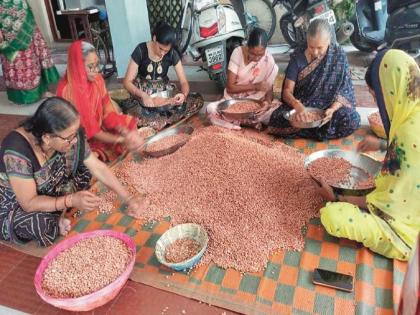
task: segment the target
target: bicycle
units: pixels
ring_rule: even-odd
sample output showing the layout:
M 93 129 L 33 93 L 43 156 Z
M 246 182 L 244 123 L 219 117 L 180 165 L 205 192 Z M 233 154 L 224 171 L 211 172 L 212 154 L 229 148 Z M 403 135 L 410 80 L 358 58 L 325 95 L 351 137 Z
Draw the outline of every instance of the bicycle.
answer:
M 98 56 L 100 65 L 99 67 L 100 71 L 105 80 L 111 76 L 116 72 L 116 68 L 115 59 L 109 25 L 107 20 L 100 20 L 91 23 L 91 28 L 90 30 L 92 38 L 92 45 L 94 46 Z M 78 34 L 80 38 L 86 37 L 83 31 Z

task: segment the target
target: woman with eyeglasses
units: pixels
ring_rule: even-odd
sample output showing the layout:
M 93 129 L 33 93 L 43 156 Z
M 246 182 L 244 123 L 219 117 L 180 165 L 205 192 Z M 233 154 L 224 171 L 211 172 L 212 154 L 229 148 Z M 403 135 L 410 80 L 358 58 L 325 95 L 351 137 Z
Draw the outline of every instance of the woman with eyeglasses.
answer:
M 219 101 L 208 104 L 207 109 L 207 114 L 211 122 L 216 125 L 231 129 L 240 129 L 240 122 L 230 121 L 218 113 L 217 107 L 220 102 L 228 99 L 239 98 L 247 98 L 265 101 L 267 105 L 260 111 L 262 113 L 270 109 L 273 98 L 272 88 L 278 71 L 278 67 L 275 62 L 273 57 L 267 50 L 268 38 L 266 32 L 260 28 L 255 28 L 250 33 L 246 46 L 237 47 L 232 53 L 228 67 L 227 84 L 223 98 Z M 259 122 L 256 118 L 254 121 L 249 121 L 245 124 L 258 126 Z
M 0 148 L 0 239 L 18 243 L 23 243 L 33 240 L 37 241 L 41 246 L 50 246 L 59 235 L 66 235 L 70 229 L 70 221 L 63 216 L 67 208 L 76 208 L 82 211 L 97 210 L 101 199 L 88 190 L 92 175 L 116 193 L 122 201 L 128 204 L 129 209 L 139 209 L 143 204 L 136 198 L 131 197 L 114 175 L 111 170 L 92 153 L 86 140 L 86 136 L 81 126 L 79 113 L 70 103 L 60 97 L 53 97 L 45 100 L 33 116 L 22 123 L 20 127 L 10 132 L 3 141 Z
M 124 80 L 124 86 L 131 96 L 131 97 L 120 104 L 124 111 L 136 113 L 138 120 L 138 126 L 150 126 L 156 130 L 160 130 L 167 126 L 175 123 L 183 118 L 195 114 L 203 105 L 203 98 L 197 94 L 190 94 L 190 88 L 185 74 L 180 55 L 177 50 L 176 45 L 176 33 L 174 28 L 164 22 L 159 22 L 153 31 L 151 41 L 138 44 L 132 53 Z M 151 94 L 167 90 L 178 91 L 172 93 L 174 100 L 173 106 L 169 109 L 155 108 Z M 169 70 L 173 66 L 180 85 L 180 92 L 176 86 L 169 82 L 168 74 Z
M 137 132 L 137 122 L 136 118 L 119 113 L 117 108 L 112 101 L 106 88 L 105 82 L 99 72 L 99 60 L 95 48 L 89 43 L 81 41 L 76 41 L 70 45 L 68 52 L 68 63 L 66 73 L 59 83 L 57 89 L 57 96 L 62 97 L 72 103 L 77 109 L 80 114 L 81 124 L 85 130 L 91 150 L 97 155 L 99 159 L 105 162 L 113 161 L 127 149 L 131 151 L 138 149 L 141 145 L 142 141 Z

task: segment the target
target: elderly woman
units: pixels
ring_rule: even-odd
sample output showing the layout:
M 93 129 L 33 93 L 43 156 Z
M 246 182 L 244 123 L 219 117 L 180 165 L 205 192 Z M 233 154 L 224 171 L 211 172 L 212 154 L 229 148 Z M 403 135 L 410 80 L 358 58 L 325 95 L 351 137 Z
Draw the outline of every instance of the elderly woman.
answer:
M 8 99 L 17 104 L 30 104 L 36 102 L 49 93 L 48 88 L 49 84 L 56 83 L 59 79 L 59 75 L 53 63 L 50 52 L 44 39 L 36 24 L 32 11 L 26 0 L 15 0 L 13 1 L 1 1 L 0 12 L 0 59 L 6 86 Z
M 283 84 L 282 97 L 283 105 L 263 115 L 260 119 L 268 128 L 267 132 L 283 137 L 293 138 L 298 137 L 318 139 L 318 140 L 338 138 L 347 136 L 353 133 L 360 125 L 360 117 L 355 108 L 355 99 L 347 57 L 342 48 L 331 43 L 331 31 L 328 22 L 322 19 L 316 19 L 309 25 L 307 36 L 307 43 L 304 47 L 298 48 L 291 54 L 291 58 L 286 71 L 286 77 Z M 297 113 L 297 120 L 305 120 L 307 107 L 325 110 L 324 126 L 311 129 L 294 129 L 283 116 L 285 112 L 295 109 Z
M 80 114 L 81 123 L 85 130 L 90 147 L 100 160 L 107 162 L 113 161 L 126 149 L 131 150 L 135 150 L 142 144 L 142 140 L 137 133 L 137 122 L 135 118 L 130 116 L 120 114 L 109 96 L 102 76 L 98 73 L 99 69 L 99 60 L 94 47 L 89 43 L 80 41 L 76 41 L 69 46 L 68 53 L 68 64 L 66 74 L 59 83 L 57 89 L 57 95 L 71 102 L 77 109 Z
M 89 186 L 92 174 L 118 195 L 124 201 L 128 204 L 130 210 L 137 209 L 142 206 L 136 199 L 132 198 L 106 165 L 98 160 L 91 152 L 86 140 L 86 136 L 80 124 L 80 117 L 77 111 L 69 102 L 57 97 L 53 97 L 44 101 L 33 116 L 27 120 L 18 128 L 9 133 L 1 144 L 0 157 L 0 239 L 19 243 L 35 240 L 42 246 L 50 246 L 59 235 L 65 235 L 70 229 L 70 221 L 63 216 L 66 209 L 73 207 L 83 211 L 90 211 L 98 208 L 101 199 L 87 190 Z
M 179 54 L 176 49 L 176 34 L 174 28 L 163 22 L 159 22 L 152 34 L 152 41 L 140 43 L 134 50 L 131 57 L 123 83 L 125 87 L 131 95 L 130 99 L 124 101 L 121 105 L 124 110 L 131 113 L 135 113 L 138 118 L 138 126 L 149 126 L 157 130 L 163 129 L 163 128 L 197 112 L 203 104 L 202 98 L 189 97 L 189 85 L 182 64 Z M 176 87 L 169 83 L 168 73 L 170 66 L 173 66 L 181 86 L 181 91 L 174 96 L 174 106 L 172 109 L 164 110 L 155 107 L 151 94 L 158 92 L 169 90 L 176 90 Z
M 414 59 L 401 50 L 389 50 L 378 53 L 367 74 L 367 83 L 374 92 L 388 138 L 388 142 L 385 146 L 387 151 L 380 174 L 375 178 L 376 189 L 366 196 L 358 197 L 335 195 L 332 190 L 327 184 L 323 183 L 320 192 L 325 199 L 336 202 L 328 203 L 321 211 L 321 221 L 329 234 L 339 237 L 348 238 L 362 243 L 373 251 L 390 258 L 404 260 L 408 259 L 415 244 L 417 236 L 420 230 L 420 70 Z M 358 145 L 360 150 L 378 150 L 381 146 L 381 140 L 373 137 L 368 137 Z
M 251 31 L 247 42 L 247 46 L 237 47 L 232 53 L 228 67 L 227 85 L 224 91 L 224 96 L 220 101 L 211 103 L 206 108 L 208 117 L 213 124 L 232 129 L 240 129 L 239 122 L 229 121 L 218 113 L 217 108 L 218 104 L 225 100 L 236 98 L 247 98 L 264 101 L 268 104 L 272 103 L 273 96 L 272 91 L 273 85 L 278 69 L 273 57 L 267 50 L 268 37 L 265 31 L 259 28 L 256 28 Z M 257 120 L 247 122 L 247 125 L 259 124 Z M 269 109 L 269 105 L 260 111 L 264 112 Z

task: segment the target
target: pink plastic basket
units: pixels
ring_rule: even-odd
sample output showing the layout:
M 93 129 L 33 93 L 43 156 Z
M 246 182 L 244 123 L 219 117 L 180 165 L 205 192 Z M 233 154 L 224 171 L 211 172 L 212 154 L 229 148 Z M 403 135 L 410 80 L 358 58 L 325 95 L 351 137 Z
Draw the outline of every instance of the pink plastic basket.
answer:
M 59 243 L 53 248 L 49 252 L 42 260 L 36 271 L 34 279 L 34 283 L 36 291 L 41 298 L 46 302 L 56 307 L 71 311 L 89 311 L 105 304 L 114 298 L 122 288 L 126 282 L 134 266 L 136 254 L 136 246 L 133 240 L 127 235 L 123 233 L 110 230 L 98 230 L 96 231 L 82 233 L 69 238 Z M 115 281 L 96 292 L 77 298 L 55 298 L 50 296 L 45 293 L 41 286 L 43 274 L 49 263 L 52 260 L 63 251 L 71 247 L 82 240 L 99 236 L 107 236 L 119 239 L 125 243 L 132 253 L 132 257 L 126 269 Z

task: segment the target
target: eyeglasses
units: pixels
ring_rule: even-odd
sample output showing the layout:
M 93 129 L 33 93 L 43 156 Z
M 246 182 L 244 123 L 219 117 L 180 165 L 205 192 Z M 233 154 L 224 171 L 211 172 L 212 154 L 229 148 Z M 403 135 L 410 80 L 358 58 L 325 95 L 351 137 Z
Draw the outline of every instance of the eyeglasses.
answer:
M 64 141 L 65 141 L 69 144 L 71 144 L 76 137 L 77 137 L 78 131 L 73 134 L 67 137 L 63 137 L 57 134 L 54 135 L 54 137 L 57 137 L 63 140 Z
M 95 63 L 97 64 L 90 64 L 86 65 L 87 68 L 89 72 L 96 72 L 96 73 L 100 72 L 100 67 L 99 63 Z

